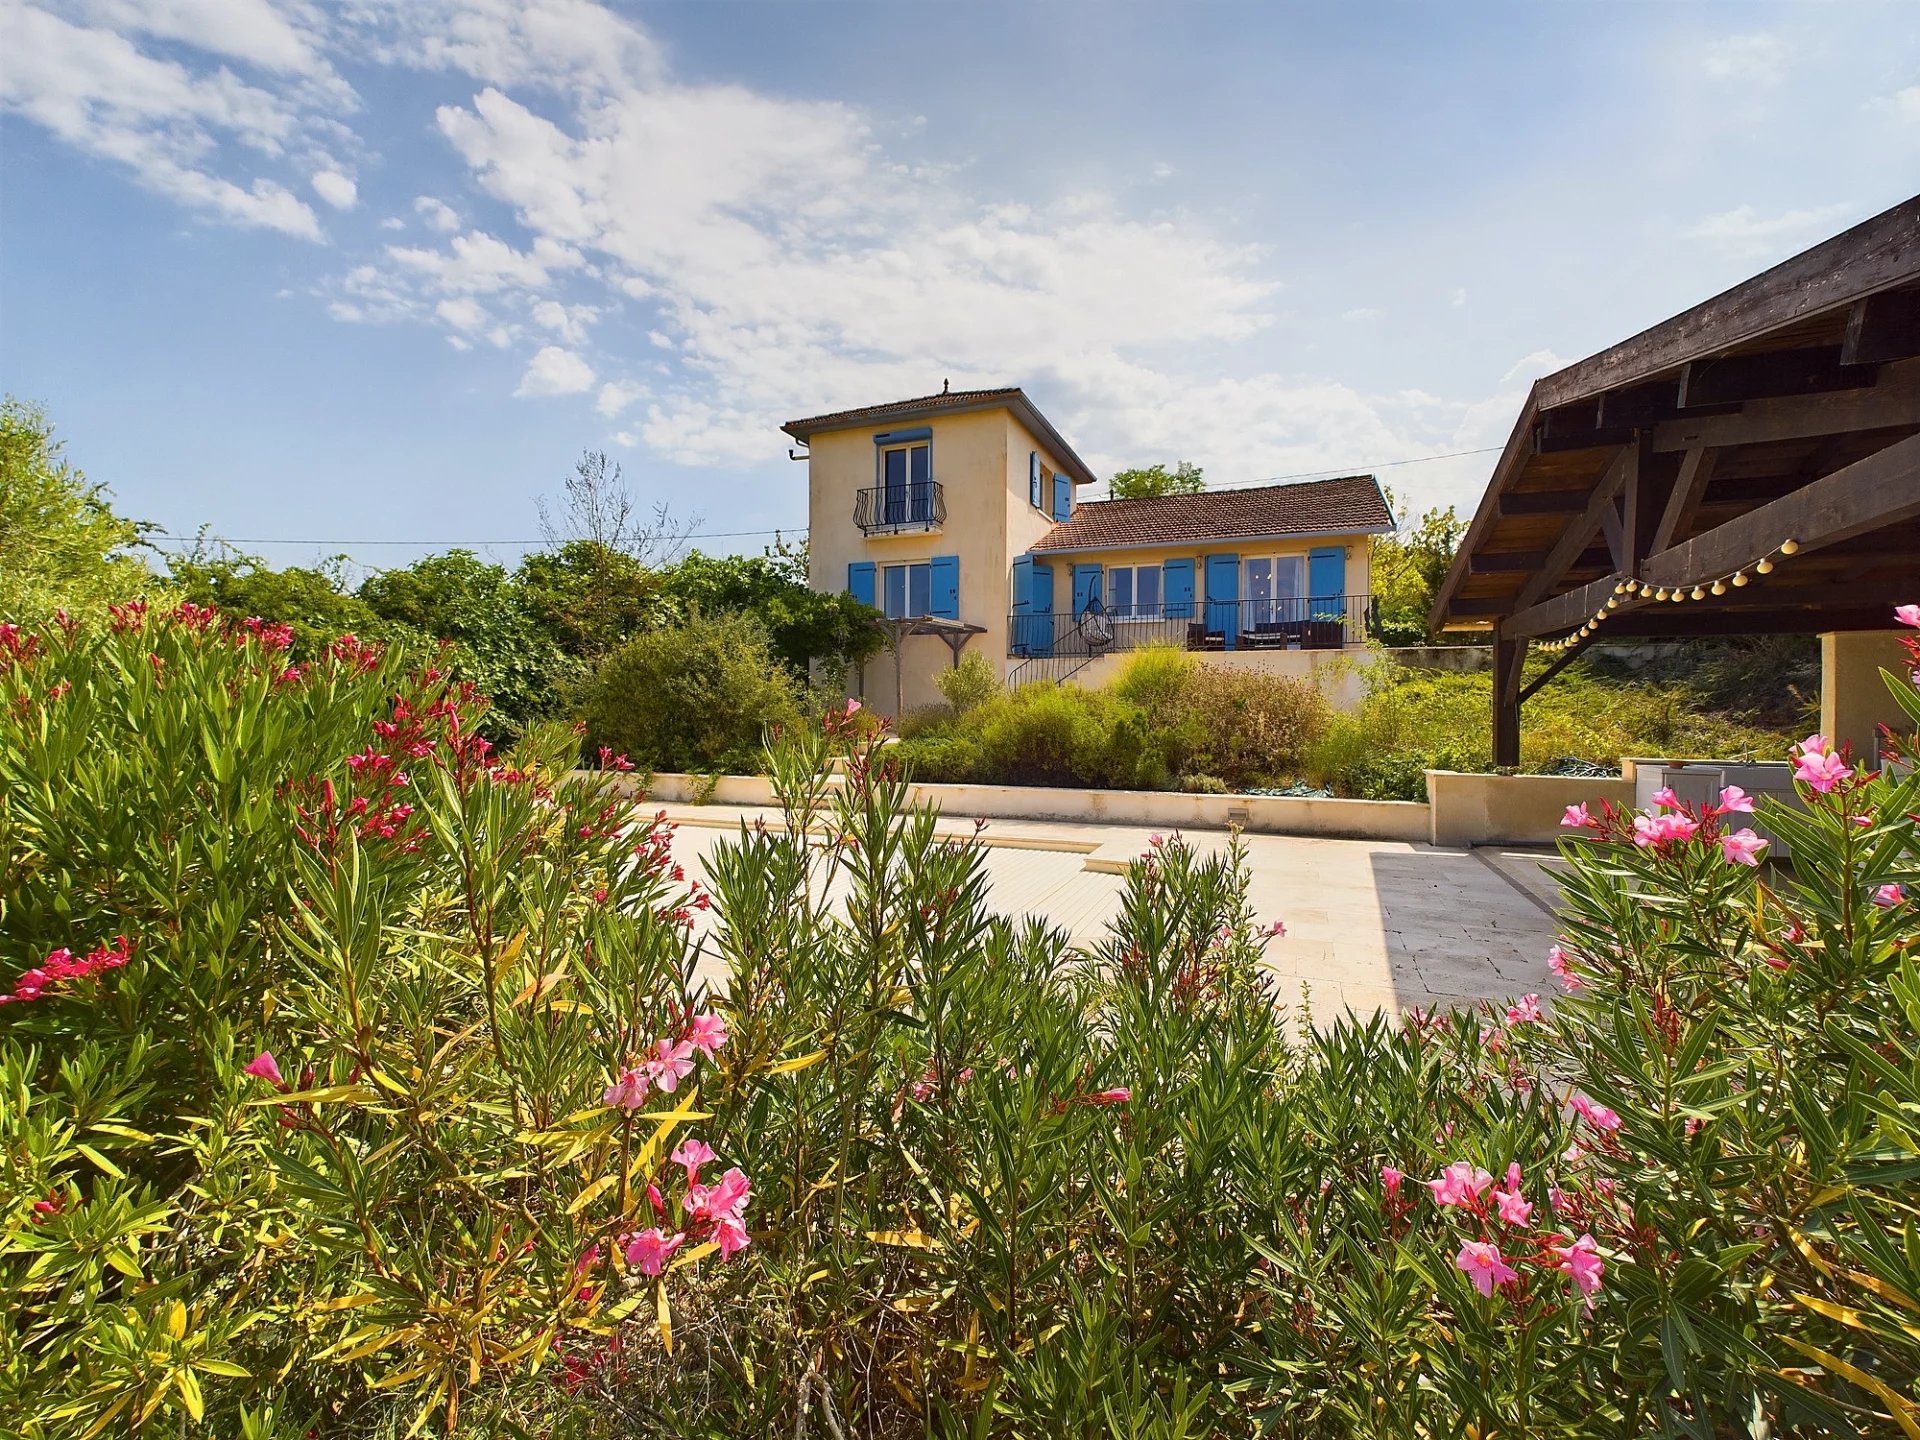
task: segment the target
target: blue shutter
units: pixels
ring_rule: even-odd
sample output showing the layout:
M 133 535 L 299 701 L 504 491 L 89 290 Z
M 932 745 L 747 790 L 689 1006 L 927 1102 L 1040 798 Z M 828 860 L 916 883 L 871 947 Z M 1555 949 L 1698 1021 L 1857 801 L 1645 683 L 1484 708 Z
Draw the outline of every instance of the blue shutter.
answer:
M 1052 517 L 1058 521 L 1064 521 L 1071 517 L 1071 508 L 1072 482 L 1068 476 L 1057 473 L 1053 477 Z
M 1020 556 L 1014 560 L 1011 573 L 1012 611 L 1009 636 L 1009 654 L 1021 656 L 1029 654 L 1029 615 L 1033 562 L 1030 556 Z
M 1237 555 L 1207 555 L 1205 575 L 1206 595 L 1206 628 L 1209 633 L 1218 633 L 1223 636 L 1225 649 L 1236 649 L 1239 626 L 1239 564 Z
M 1309 616 L 1344 616 L 1346 611 L 1345 547 L 1314 547 L 1309 553 Z
M 1072 570 L 1073 604 L 1073 617 L 1077 621 L 1095 600 L 1104 603 L 1102 591 L 1103 570 L 1100 564 L 1076 564 Z
M 1042 496 L 1041 466 L 1037 452 L 1030 452 L 1030 504 L 1036 508 L 1042 508 L 1043 503 Z
M 931 561 L 931 616 L 953 620 L 959 620 L 959 557 L 955 555 L 934 556 Z
M 1054 573 L 1051 565 L 1035 562 L 1030 567 L 1029 584 L 1029 638 L 1028 653 L 1035 655 L 1052 655 L 1054 636 L 1053 601 L 1054 589 Z
M 1169 619 L 1191 619 L 1194 614 L 1195 567 L 1192 558 L 1168 559 L 1162 567 L 1164 586 L 1165 613 Z
M 847 573 L 847 592 L 860 602 L 870 606 L 876 606 L 876 564 L 870 561 L 849 562 Z

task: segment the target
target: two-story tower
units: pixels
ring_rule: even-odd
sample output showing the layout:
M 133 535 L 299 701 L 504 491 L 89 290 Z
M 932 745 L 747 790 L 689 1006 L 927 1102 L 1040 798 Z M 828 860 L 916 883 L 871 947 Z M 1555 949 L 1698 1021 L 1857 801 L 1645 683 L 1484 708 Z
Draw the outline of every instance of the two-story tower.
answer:
M 1075 486 L 1095 483 L 1093 473 L 1019 387 L 954 392 L 790 421 L 782 429 L 807 448 L 809 471 L 810 583 L 816 590 L 846 590 L 895 619 L 926 617 L 981 627 L 968 643 L 1004 677 L 1014 650 L 1008 634 L 1014 598 L 1026 599 L 1030 587 L 1019 583 L 1014 563 L 1075 512 Z M 907 709 L 939 701 L 935 678 L 954 658 L 948 639 L 936 634 L 908 634 L 901 642 L 901 700 Z M 895 707 L 892 665 L 885 659 L 869 666 L 867 698 L 885 712 Z

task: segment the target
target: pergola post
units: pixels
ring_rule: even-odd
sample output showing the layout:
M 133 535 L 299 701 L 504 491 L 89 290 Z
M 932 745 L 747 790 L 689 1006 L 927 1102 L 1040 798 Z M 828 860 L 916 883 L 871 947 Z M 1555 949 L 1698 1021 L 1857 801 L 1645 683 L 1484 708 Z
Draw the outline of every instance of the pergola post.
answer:
M 1496 634 L 1493 647 L 1492 724 L 1492 762 L 1495 767 L 1517 767 L 1520 762 L 1520 678 L 1528 642 L 1524 637 L 1512 639 Z

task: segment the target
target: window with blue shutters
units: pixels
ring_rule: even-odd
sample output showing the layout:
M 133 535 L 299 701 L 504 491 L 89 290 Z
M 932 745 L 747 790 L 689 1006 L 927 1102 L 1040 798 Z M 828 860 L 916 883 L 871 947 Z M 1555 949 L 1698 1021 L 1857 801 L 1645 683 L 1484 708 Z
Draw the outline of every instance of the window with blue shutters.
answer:
M 1346 610 L 1345 547 L 1315 547 L 1308 554 L 1309 605 L 1316 616 L 1343 616 Z
M 915 618 L 941 613 L 935 610 L 934 562 L 887 565 L 881 571 L 881 609 L 888 618 L 899 619 Z M 957 607 L 957 557 L 941 557 L 952 562 L 952 574 Z

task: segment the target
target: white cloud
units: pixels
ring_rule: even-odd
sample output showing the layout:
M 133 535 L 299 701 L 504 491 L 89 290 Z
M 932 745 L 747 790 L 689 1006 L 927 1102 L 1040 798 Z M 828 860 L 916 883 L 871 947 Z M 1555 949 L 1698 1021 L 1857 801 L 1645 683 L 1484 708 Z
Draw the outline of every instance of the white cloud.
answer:
M 388 231 L 403 231 L 406 227 L 407 222 L 402 218 L 397 216 L 389 216 L 379 221 L 379 228 Z
M 1343 312 L 1340 318 L 1344 321 L 1358 323 L 1370 321 L 1381 317 L 1385 313 L 1382 309 L 1375 307 L 1356 307 Z
M 599 314 L 598 308 L 590 305 L 565 305 L 557 301 L 549 300 L 536 303 L 531 310 L 531 316 L 535 324 L 555 333 L 571 344 L 581 344 L 586 340 L 588 329 Z
M 1847 203 L 1836 204 L 1792 210 L 1769 216 L 1760 214 L 1752 205 L 1743 205 L 1708 217 L 1680 231 L 1680 238 L 1703 241 L 1730 259 L 1747 260 L 1782 257 L 1826 237 L 1854 208 Z
M 601 415 L 611 419 L 648 394 L 647 387 L 638 383 L 622 381 L 610 381 L 601 387 L 596 399 L 595 410 Z
M 559 346 L 549 345 L 541 348 L 534 356 L 514 393 L 520 397 L 550 397 L 582 393 L 592 387 L 595 376 L 592 367 L 577 354 Z
M 477 331 L 488 325 L 491 318 L 485 308 L 470 297 L 459 297 L 442 300 L 435 307 L 435 313 L 443 321 L 457 330 L 464 331 Z
M 1450 305 L 1455 308 L 1463 307 L 1468 303 L 1469 295 L 1466 287 L 1456 287 L 1451 293 L 1449 300 Z
M 1920 124 L 1920 84 L 1903 88 L 1878 103 L 1890 110 L 1900 120 L 1909 123 Z
M 357 202 L 358 197 L 356 181 L 338 171 L 326 170 L 316 173 L 311 179 L 312 187 L 322 200 L 335 208 L 343 211 L 352 209 Z
M 462 227 L 461 217 L 453 208 L 437 198 L 420 195 L 413 203 L 414 210 L 431 229 L 444 234 L 452 234 Z
M 301 7 L 276 8 L 269 0 L 70 0 L 69 8 L 93 24 L 173 42 L 277 72 L 332 82 L 337 77 L 322 56 L 315 36 L 296 21 L 295 14 Z
M 1749 35 L 1728 37 L 1714 42 L 1705 55 L 1701 66 L 1711 80 L 1755 86 L 1774 86 L 1785 78 L 1792 49 L 1784 39 L 1773 34 L 1757 33 Z
M 244 183 L 217 174 L 210 163 L 225 140 L 267 157 L 279 157 L 304 128 L 298 108 L 269 91 L 246 84 L 225 68 L 198 75 L 179 62 L 147 56 L 120 33 L 70 23 L 34 6 L 15 3 L 7 8 L 8 61 L 0 70 L 0 108 L 33 120 L 76 149 L 129 168 L 143 186 L 239 225 L 272 229 L 309 239 L 321 238 L 315 213 L 278 181 L 261 176 Z
M 553 269 L 571 269 L 582 263 L 578 252 L 545 238 L 538 239 L 530 251 L 521 252 L 490 234 L 476 231 L 454 237 L 445 251 L 401 246 L 387 246 L 387 255 L 439 291 L 458 293 L 493 293 L 508 289 L 535 292 L 547 289 Z

